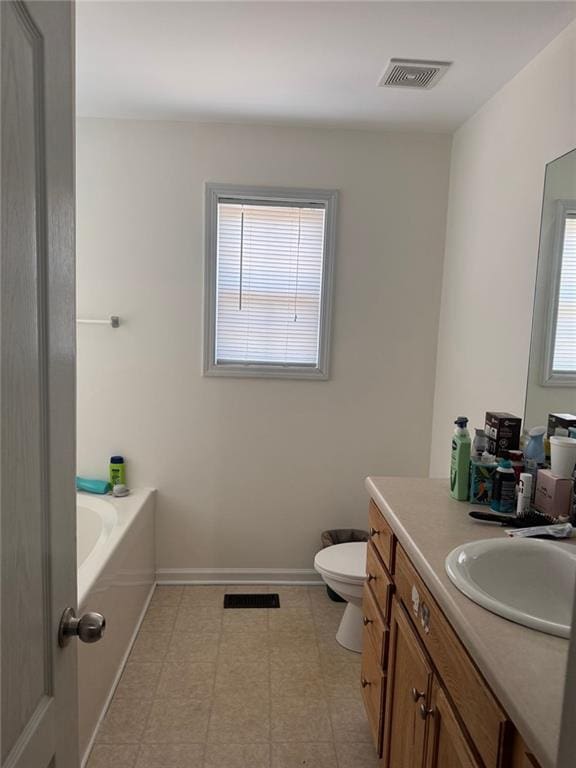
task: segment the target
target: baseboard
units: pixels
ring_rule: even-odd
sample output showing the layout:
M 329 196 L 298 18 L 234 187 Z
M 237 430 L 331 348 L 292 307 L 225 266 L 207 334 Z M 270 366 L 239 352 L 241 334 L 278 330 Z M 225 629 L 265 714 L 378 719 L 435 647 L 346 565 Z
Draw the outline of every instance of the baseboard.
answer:
M 129 656 L 147 611 L 155 589 L 156 584 L 154 582 L 151 587 L 142 610 L 140 614 L 133 633 L 121 661 L 116 675 L 97 722 L 84 754 L 81 757 L 81 768 L 85 768 L 96 739 L 99 729 L 108 709 L 127 662 Z
M 312 569 L 237 569 L 184 568 L 180 569 L 157 569 L 156 578 L 158 584 L 168 585 L 173 584 L 186 584 L 209 585 L 227 584 L 234 585 L 242 584 L 283 585 L 315 585 L 323 583 L 321 577 Z

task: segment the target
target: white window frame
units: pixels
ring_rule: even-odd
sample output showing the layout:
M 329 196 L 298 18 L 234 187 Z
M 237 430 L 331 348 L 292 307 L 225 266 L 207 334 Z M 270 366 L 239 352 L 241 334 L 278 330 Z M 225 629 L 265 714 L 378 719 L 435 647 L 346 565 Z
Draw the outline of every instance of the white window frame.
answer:
M 207 183 L 205 189 L 205 249 L 204 294 L 203 371 L 205 376 L 252 377 L 328 380 L 329 376 L 333 291 L 334 260 L 336 243 L 336 220 L 338 192 L 334 190 L 251 186 L 213 183 Z M 238 363 L 218 363 L 215 358 L 216 324 L 217 252 L 218 202 L 222 199 L 238 198 L 239 202 L 247 199 L 290 204 L 290 202 L 323 204 L 325 209 L 325 232 L 320 317 L 318 365 L 314 367 L 288 364 Z
M 565 223 L 568 215 L 576 214 L 576 200 L 557 200 L 555 207 L 555 224 L 553 244 L 549 272 L 548 306 L 544 344 L 544 352 L 542 386 L 555 387 L 576 387 L 576 372 L 554 372 L 553 365 L 560 283 L 565 231 Z

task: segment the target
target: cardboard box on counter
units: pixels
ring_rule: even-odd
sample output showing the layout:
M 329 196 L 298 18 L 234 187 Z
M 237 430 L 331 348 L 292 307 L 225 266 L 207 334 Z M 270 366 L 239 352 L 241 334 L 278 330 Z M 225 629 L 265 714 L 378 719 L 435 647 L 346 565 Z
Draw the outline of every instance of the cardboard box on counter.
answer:
M 518 450 L 520 445 L 521 425 L 521 419 L 509 413 L 503 412 L 487 412 L 485 420 L 485 432 L 488 438 L 489 445 L 488 452 L 500 458 L 506 452 L 510 450 Z
M 565 429 L 567 432 L 572 427 L 576 427 L 576 416 L 568 413 L 550 413 L 548 417 L 547 434 L 548 437 L 555 435 L 557 428 Z
M 566 478 L 555 477 L 549 469 L 540 469 L 537 474 L 535 495 L 534 498 L 534 506 L 540 512 L 554 518 L 570 516 L 572 504 L 572 496 L 573 480 Z

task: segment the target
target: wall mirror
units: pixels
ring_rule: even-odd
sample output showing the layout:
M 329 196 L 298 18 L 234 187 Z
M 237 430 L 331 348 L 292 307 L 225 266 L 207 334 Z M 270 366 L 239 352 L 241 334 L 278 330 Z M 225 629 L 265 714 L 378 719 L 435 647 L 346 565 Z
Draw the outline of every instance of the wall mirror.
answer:
M 525 427 L 547 425 L 548 413 L 561 413 L 576 414 L 576 149 L 547 164 L 546 170 L 541 224 L 539 253 L 525 414 Z

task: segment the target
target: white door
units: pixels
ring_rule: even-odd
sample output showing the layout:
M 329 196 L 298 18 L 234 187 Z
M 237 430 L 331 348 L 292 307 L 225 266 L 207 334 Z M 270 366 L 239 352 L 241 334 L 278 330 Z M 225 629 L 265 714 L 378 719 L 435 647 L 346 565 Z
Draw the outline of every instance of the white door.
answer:
M 1 669 L 1 767 L 11 768 L 78 768 L 76 697 L 76 643 L 58 647 L 58 628 L 63 609 L 76 606 L 75 507 L 75 311 L 74 288 L 74 8 L 70 2 L 15 2 L 0 2 L 1 52 L 1 180 L 0 323 L 0 528 L 1 584 L 0 609 Z

